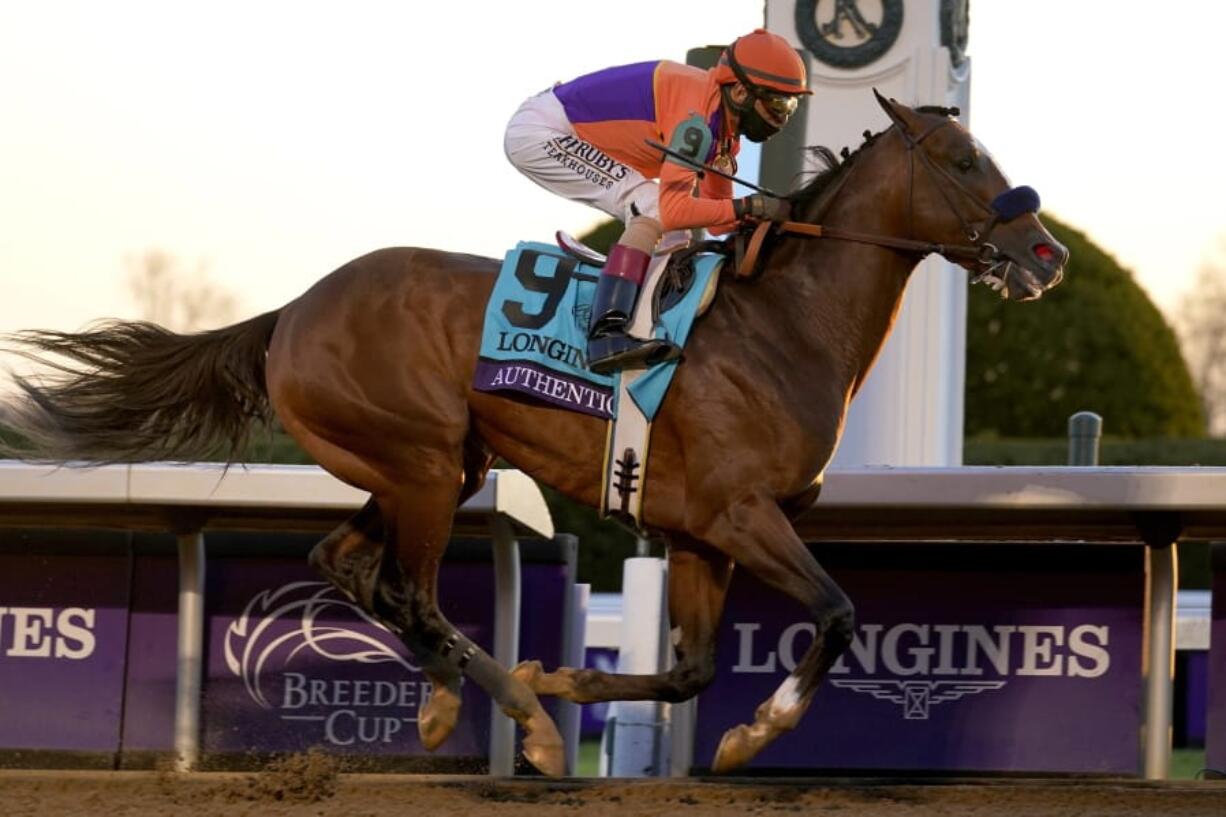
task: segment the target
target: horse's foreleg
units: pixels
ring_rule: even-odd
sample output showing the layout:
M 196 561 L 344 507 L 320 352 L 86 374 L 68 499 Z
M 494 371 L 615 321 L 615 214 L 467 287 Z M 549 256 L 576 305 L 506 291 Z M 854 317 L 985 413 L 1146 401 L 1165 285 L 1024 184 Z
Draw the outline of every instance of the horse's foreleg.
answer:
M 687 700 L 709 685 L 715 674 L 715 639 L 731 574 L 731 560 L 725 555 L 687 536 L 678 534 L 669 536 L 669 605 L 676 662 L 668 672 L 649 675 L 632 675 L 608 673 L 589 669 L 559 668 L 556 672 L 544 673 L 538 661 L 521 663 L 513 672 L 539 694 L 554 695 L 580 704 L 616 700 L 657 700 L 676 702 Z
M 852 643 L 855 612 L 849 599 L 812 556 L 776 503 L 767 497 L 753 496 L 729 507 L 707 530 L 708 540 L 732 556 L 736 562 L 766 584 L 800 601 L 816 626 L 815 639 L 799 663 L 772 696 L 757 708 L 753 723 L 735 727 L 724 734 L 711 767 L 721 773 L 743 766 L 779 735 L 794 728 L 808 708 L 818 685 L 838 657 Z
M 394 556 L 386 560 L 377 604 L 383 616 L 401 621 L 401 635 L 432 678 L 447 678 L 447 683 L 434 689 L 429 702 L 419 715 L 419 729 L 424 743 L 437 745 L 436 734 L 446 736 L 454 725 L 459 705 L 459 675 L 466 675 L 498 702 L 501 709 L 524 729 L 524 755 L 536 768 L 549 775 L 564 774 L 564 749 L 559 732 L 531 689 L 508 673 L 501 665 L 441 615 L 437 601 L 437 572 L 449 536 L 459 485 L 415 485 L 406 486 L 393 498 L 379 498 L 390 534 L 388 543 Z

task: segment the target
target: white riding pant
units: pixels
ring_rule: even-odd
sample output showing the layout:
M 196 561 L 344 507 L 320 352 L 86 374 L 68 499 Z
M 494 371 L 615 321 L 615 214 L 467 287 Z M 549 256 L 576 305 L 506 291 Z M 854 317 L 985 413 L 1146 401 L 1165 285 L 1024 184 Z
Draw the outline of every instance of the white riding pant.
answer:
M 577 137 L 562 105 L 550 89 L 531 97 L 522 104 L 508 124 L 504 139 L 504 149 L 511 163 L 534 182 L 557 195 L 595 207 L 625 223 L 637 214 L 659 220 L 659 188 L 655 181 L 647 179 L 637 171 L 609 156 L 592 144 Z

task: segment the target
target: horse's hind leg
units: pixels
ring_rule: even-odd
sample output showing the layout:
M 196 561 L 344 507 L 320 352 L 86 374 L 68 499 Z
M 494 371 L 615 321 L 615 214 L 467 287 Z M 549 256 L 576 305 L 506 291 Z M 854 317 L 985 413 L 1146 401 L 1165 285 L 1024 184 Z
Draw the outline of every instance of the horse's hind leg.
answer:
M 688 700 L 710 684 L 714 677 L 716 635 L 732 570 L 732 561 L 728 556 L 688 536 L 673 533 L 669 538 L 669 605 L 676 662 L 669 671 L 650 675 L 632 675 L 608 673 L 587 669 L 560 668 L 556 672 L 544 673 L 539 661 L 521 663 L 513 672 L 540 694 L 555 695 L 581 704 L 614 700 L 658 700 L 677 702 Z
M 373 613 L 374 592 L 380 575 L 383 552 L 383 538 L 382 519 L 377 505 L 371 498 L 359 511 L 316 545 L 310 552 L 308 560 L 311 567 L 348 596 L 366 612 Z
M 389 558 L 385 558 L 384 570 L 375 605 L 381 617 L 397 622 L 403 638 L 423 664 L 429 662 L 432 673 L 465 674 L 489 694 L 525 731 L 523 743 L 525 757 L 545 774 L 560 775 L 564 772 L 564 753 L 560 734 L 534 693 L 443 617 L 437 603 L 437 573 L 448 540 L 459 491 L 459 480 L 449 483 L 437 480 L 429 484 L 411 483 L 400 488 L 393 497 L 378 497 L 388 535 Z M 441 718 L 452 694 L 458 710 L 458 688 L 436 689 L 431 699 L 432 717 Z
M 311 567 L 357 603 L 363 610 L 394 630 L 400 629 L 398 625 L 383 618 L 374 605 L 380 582 L 397 581 L 398 566 L 393 563 L 386 569 L 383 519 L 378 505 L 372 496 L 358 512 L 315 546 L 308 557 Z M 429 661 L 430 655 L 408 643 L 409 648 L 423 665 L 423 672 L 431 682 L 432 692 L 419 713 L 418 724 L 419 737 L 427 750 L 436 749 L 450 735 L 457 721 L 461 702 L 459 685 L 461 673 L 445 661 Z M 460 505 L 481 489 L 493 458 L 479 438 L 471 433 L 465 442 L 463 460 L 464 480 L 458 501 Z M 419 657 L 419 652 L 426 654 L 426 661 Z
M 360 510 L 316 545 L 309 554 L 309 566 L 354 600 L 366 613 L 374 614 L 373 603 L 376 584 L 379 580 L 384 551 L 384 541 L 382 517 L 377 504 L 371 496 Z M 465 440 L 463 464 L 464 480 L 457 504 L 462 504 L 481 489 L 494 457 L 474 433 Z
M 311 567 L 348 596 L 367 613 L 398 634 L 421 665 L 423 673 L 431 683 L 431 694 L 419 712 L 418 729 L 423 746 L 432 752 L 450 735 L 458 719 L 460 704 L 460 673 L 454 666 L 437 658 L 406 636 L 399 613 L 388 617 L 385 606 L 377 603 L 379 599 L 395 592 L 400 583 L 400 573 L 395 558 L 387 559 L 382 514 L 373 497 L 357 513 L 316 545 L 308 557 Z

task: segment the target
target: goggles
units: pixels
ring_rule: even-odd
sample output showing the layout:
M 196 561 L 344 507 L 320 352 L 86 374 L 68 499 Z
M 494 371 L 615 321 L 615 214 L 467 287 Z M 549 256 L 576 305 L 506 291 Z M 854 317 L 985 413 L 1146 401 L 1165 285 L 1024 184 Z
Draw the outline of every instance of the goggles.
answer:
M 756 89 L 755 95 L 772 118 L 785 123 L 795 112 L 799 104 L 799 95 L 768 92 Z

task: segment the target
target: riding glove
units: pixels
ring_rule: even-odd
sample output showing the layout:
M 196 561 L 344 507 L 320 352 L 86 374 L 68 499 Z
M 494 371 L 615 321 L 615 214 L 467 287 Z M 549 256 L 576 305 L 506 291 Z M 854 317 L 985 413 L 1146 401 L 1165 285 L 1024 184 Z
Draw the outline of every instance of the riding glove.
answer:
M 782 199 L 760 194 L 755 194 L 733 201 L 735 217 L 739 220 L 747 217 L 767 221 L 783 221 L 788 218 L 790 210 L 789 203 L 786 199 Z

